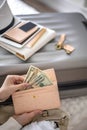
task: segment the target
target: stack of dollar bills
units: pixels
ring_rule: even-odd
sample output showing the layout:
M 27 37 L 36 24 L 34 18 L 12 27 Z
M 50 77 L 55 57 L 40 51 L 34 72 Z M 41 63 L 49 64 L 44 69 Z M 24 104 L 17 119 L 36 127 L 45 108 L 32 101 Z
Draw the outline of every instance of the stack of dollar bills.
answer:
M 43 71 L 36 67 L 31 65 L 32 66 L 30 66 L 25 78 L 24 82 L 25 82 L 29 83 L 29 87 L 26 89 L 38 87 L 42 87 L 46 86 L 51 85 L 53 84 L 51 80 L 49 78 Z

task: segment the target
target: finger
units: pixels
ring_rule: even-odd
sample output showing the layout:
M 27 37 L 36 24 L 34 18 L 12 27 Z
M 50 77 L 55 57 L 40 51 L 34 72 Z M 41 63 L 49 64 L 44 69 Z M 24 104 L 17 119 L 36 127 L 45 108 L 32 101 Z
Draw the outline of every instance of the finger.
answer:
M 18 90 L 22 90 L 30 86 L 29 85 L 28 83 L 20 83 L 22 84 L 15 85 L 15 90 L 17 91 Z
M 15 75 L 14 79 L 15 79 L 16 82 L 20 81 L 19 82 L 21 81 L 22 83 L 24 81 L 24 77 L 22 76 Z
M 28 118 L 32 120 L 36 115 L 41 114 L 42 114 L 42 111 L 40 110 L 36 110 L 34 111 L 33 111 L 29 113 L 27 113 Z
M 23 76 L 15 75 L 8 75 L 6 79 L 8 81 L 13 84 L 14 83 L 15 84 L 22 83 L 24 81 L 24 77 Z
M 34 117 L 38 114 L 42 114 L 42 111 L 40 110 L 36 110 L 28 113 L 24 113 L 20 115 L 15 115 L 13 116 L 20 124 L 24 126 L 25 125 L 31 122 Z

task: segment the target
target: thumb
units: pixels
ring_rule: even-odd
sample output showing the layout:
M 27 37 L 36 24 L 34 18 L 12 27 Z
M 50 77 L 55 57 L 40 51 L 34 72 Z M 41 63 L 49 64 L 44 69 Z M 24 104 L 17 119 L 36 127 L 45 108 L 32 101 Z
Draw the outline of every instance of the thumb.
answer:
M 18 90 L 22 90 L 28 87 L 30 85 L 27 83 L 23 83 L 15 85 L 16 92 Z

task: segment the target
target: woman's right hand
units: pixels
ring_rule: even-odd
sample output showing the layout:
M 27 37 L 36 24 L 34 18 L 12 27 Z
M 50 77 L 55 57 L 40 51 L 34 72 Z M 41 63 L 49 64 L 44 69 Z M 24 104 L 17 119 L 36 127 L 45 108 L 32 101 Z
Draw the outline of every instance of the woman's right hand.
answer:
M 24 79 L 24 77 L 23 76 L 15 75 L 8 75 L 5 80 L 1 88 L 0 89 L 0 100 L 4 101 L 10 97 L 8 96 L 10 96 L 15 92 L 18 90 L 22 90 L 28 87 L 30 85 L 27 83 L 23 83 Z
M 13 117 L 17 122 L 23 126 L 26 125 L 31 122 L 34 117 L 39 114 L 42 114 L 42 111 L 40 110 L 35 110 L 33 111 L 28 113 L 24 113 L 20 115 L 14 115 Z

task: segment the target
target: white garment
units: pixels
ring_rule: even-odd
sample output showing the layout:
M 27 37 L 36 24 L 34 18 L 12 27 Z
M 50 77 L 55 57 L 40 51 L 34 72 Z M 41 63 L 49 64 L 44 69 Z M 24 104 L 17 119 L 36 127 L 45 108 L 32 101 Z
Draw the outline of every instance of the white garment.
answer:
M 59 128 L 56 128 L 56 124 L 52 121 L 42 121 L 38 122 L 34 122 L 28 125 L 21 129 L 24 130 L 59 130 Z
M 11 117 L 12 118 L 8 118 L 10 119 L 2 125 L 0 126 L 0 130 L 20 130 L 22 127 L 15 119 Z

